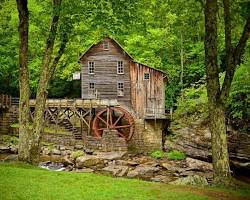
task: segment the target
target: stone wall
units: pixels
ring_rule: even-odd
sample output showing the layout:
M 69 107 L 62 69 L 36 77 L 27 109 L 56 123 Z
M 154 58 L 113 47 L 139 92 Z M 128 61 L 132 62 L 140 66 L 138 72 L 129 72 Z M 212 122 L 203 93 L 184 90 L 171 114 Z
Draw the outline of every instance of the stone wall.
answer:
M 135 131 L 133 136 L 128 143 L 122 138 L 118 137 L 116 131 L 108 131 L 104 133 L 102 138 L 98 138 L 91 136 L 84 136 L 84 143 L 87 148 L 93 149 L 101 151 L 124 151 L 129 150 L 133 152 L 150 152 L 162 149 L 162 120 L 147 119 L 147 120 L 135 118 Z M 12 106 L 9 111 L 1 112 L 0 117 L 0 134 L 11 134 L 18 135 L 18 129 L 9 128 L 11 123 L 16 123 L 18 118 L 18 109 Z M 69 134 L 46 134 L 45 132 L 43 141 L 47 142 L 65 145 L 74 145 L 76 141 L 74 139 L 73 135 Z M 82 142 L 80 139 L 78 143 Z
M 72 135 L 70 134 L 62 134 L 58 133 L 54 134 L 48 133 L 43 133 L 42 138 L 43 141 L 45 142 L 52 143 L 60 145 L 69 146 L 74 146 L 76 142 Z
M 104 131 L 103 135 L 101 138 L 97 138 L 92 136 L 85 136 L 84 139 L 84 143 L 85 147 L 93 150 L 104 151 L 126 151 L 128 150 L 128 146 L 126 142 L 123 138 L 119 137 L 117 131 L 115 130 L 108 130 Z
M 0 111 L 0 134 L 4 135 L 9 134 L 11 134 L 11 129 L 10 125 L 17 122 L 18 120 L 18 106 L 11 106 L 10 108 L 2 109 Z
M 136 119 L 135 122 L 135 132 L 131 140 L 128 145 L 129 145 L 129 150 L 137 152 L 150 152 L 156 150 L 161 150 L 162 148 L 162 128 L 163 128 L 162 124 L 162 120 L 155 120 L 149 119 L 151 120 Z

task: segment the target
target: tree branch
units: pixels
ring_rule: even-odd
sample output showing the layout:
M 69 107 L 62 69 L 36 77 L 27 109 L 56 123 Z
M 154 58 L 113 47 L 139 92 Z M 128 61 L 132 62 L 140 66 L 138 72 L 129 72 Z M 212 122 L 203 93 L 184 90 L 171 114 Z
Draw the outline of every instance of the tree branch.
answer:
M 68 37 L 67 33 L 64 33 L 62 37 L 63 37 L 61 43 L 61 45 L 57 53 L 57 54 L 54 59 L 53 62 L 50 67 L 50 80 L 53 77 L 56 67 L 59 62 L 59 61 L 63 54 L 66 48 L 68 41 Z
M 248 39 L 249 39 L 250 35 L 250 15 L 249 15 L 246 22 L 244 29 L 238 44 L 235 49 L 234 52 L 234 57 L 235 63 L 236 65 L 240 64 L 241 57 L 243 56 L 245 47 Z
M 223 84 L 221 92 L 221 98 L 224 102 L 226 100 L 229 94 L 230 89 L 231 85 L 234 75 L 236 68 L 236 66 L 240 64 L 241 58 L 243 56 L 245 47 L 250 35 L 250 16 L 248 16 L 247 20 L 245 25 L 241 36 L 239 41 L 237 45 L 233 50 L 232 48 L 232 58 L 227 66 L 226 73 Z

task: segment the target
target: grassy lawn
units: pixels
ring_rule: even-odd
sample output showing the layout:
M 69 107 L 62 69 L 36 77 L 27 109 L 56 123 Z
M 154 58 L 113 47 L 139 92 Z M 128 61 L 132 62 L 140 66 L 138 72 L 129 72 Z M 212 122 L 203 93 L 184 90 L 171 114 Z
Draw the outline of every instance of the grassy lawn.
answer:
M 171 186 L 171 185 L 134 180 L 130 179 L 116 178 L 94 174 L 84 173 L 53 172 L 18 163 L 0 163 L 0 199 L 3 200 L 86 200 L 157 200 L 189 200 L 212 199 L 221 199 L 225 200 L 238 199 L 249 199 L 250 191 L 247 187 L 236 190 L 230 189 L 190 187 Z

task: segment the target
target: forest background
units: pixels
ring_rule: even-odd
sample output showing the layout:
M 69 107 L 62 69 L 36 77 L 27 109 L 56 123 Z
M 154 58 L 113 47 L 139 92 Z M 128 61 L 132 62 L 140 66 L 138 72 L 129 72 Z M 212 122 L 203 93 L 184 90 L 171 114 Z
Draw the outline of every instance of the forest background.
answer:
M 65 0 L 63 2 L 55 48 L 59 49 L 62 42 L 66 42 L 66 47 L 49 87 L 48 96 L 52 98 L 75 98 L 80 97 L 80 83 L 72 80 L 72 73 L 81 69 L 78 63 L 79 56 L 91 45 L 97 42 L 104 36 L 108 35 L 114 38 L 138 61 L 162 70 L 166 71 L 168 75 L 168 83 L 166 87 L 166 108 L 177 108 L 176 113 L 177 118 L 193 115 L 207 115 L 207 98 L 205 84 L 204 45 L 204 18 L 202 0 L 183 0 L 179 1 L 165 0 L 141 0 L 133 1 L 101 0 L 75 1 Z M 16 2 L 12 0 L 0 0 L 0 92 L 15 96 L 19 96 L 18 63 L 19 38 L 17 29 L 18 25 L 18 14 L 16 8 Z M 29 45 L 29 69 L 30 75 L 31 97 L 35 97 L 42 65 L 42 59 L 51 18 L 52 7 L 50 0 L 30 0 L 28 5 L 30 14 Z M 248 42 L 241 64 L 237 69 L 227 103 L 227 120 L 237 129 L 250 130 L 250 46 Z M 233 44 L 239 40 L 246 15 L 250 12 L 249 1 L 235 0 L 232 4 L 232 34 Z M 223 79 L 225 68 L 225 58 L 222 2 L 219 2 L 218 26 L 219 58 L 220 73 Z

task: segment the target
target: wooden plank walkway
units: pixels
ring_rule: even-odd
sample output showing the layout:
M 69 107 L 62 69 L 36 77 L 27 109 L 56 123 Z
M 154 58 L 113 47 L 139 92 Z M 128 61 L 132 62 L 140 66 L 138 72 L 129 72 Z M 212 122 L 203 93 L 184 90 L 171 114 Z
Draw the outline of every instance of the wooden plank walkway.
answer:
M 46 107 L 49 108 L 55 108 L 59 107 L 64 108 L 95 108 L 105 106 L 117 106 L 119 105 L 117 101 L 118 100 L 100 99 L 102 100 L 98 99 L 47 99 L 46 103 Z M 32 99 L 30 101 L 30 107 L 35 107 L 36 103 L 36 100 Z

